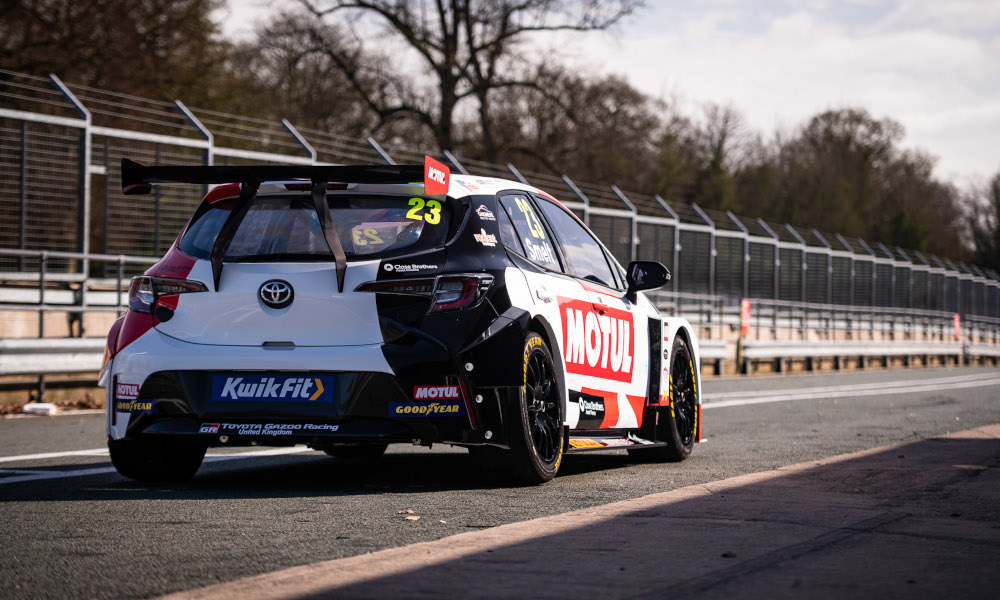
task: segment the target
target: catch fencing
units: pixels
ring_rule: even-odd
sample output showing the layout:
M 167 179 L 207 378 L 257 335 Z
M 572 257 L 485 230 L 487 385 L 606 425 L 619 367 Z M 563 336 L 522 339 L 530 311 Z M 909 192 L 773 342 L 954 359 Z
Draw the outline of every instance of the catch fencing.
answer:
M 903 312 L 924 311 L 994 325 L 1000 320 L 1000 277 L 996 272 L 885 244 L 705 208 L 648 195 L 573 180 L 565 175 L 540 173 L 458 157 L 447 150 L 431 151 L 297 127 L 287 120 L 277 122 L 189 107 L 180 100 L 165 102 L 64 83 L 55 75 L 45 78 L 0 70 L 0 248 L 13 251 L 0 254 L 0 281 L 43 281 L 40 251 L 47 251 L 44 268 L 51 282 L 56 274 L 77 275 L 76 279 L 128 277 L 143 270 L 143 258 L 163 255 L 198 203 L 204 191 L 176 185 L 160 185 L 151 196 L 123 196 L 120 187 L 120 159 L 124 156 L 146 164 L 224 165 L 256 163 L 290 165 L 420 162 L 425 154 L 441 159 L 459 173 L 517 179 L 548 191 L 581 217 L 622 264 L 634 259 L 661 261 L 674 275 L 666 291 L 672 297 L 705 296 L 731 311 L 745 297 L 785 306 L 813 305 Z M 104 255 L 100 262 L 89 259 L 96 253 Z M 117 263 L 107 257 L 128 256 Z

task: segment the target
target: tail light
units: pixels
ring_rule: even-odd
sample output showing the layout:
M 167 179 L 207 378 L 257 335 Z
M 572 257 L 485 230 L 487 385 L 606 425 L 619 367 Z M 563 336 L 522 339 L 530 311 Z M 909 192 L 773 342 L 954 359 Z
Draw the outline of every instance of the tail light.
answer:
M 435 278 L 411 279 L 366 282 L 358 286 L 354 291 L 389 294 L 419 296 L 431 299 L 431 306 L 428 312 L 436 312 L 462 309 L 476 306 L 482 301 L 493 282 L 493 276 L 478 274 L 469 275 L 439 276 Z
M 207 291 L 207 287 L 202 283 L 197 281 L 170 279 L 146 276 L 133 277 L 129 290 L 129 305 L 131 309 L 144 313 L 151 314 L 157 300 L 162 297 L 187 293 Z

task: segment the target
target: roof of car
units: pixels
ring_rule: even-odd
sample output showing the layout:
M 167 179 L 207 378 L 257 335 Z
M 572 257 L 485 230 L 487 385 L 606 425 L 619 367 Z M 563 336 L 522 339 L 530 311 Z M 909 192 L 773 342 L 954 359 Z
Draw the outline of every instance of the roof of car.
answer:
M 455 198 L 461 198 L 476 195 L 494 195 L 502 191 L 514 190 L 539 193 L 552 197 L 542 190 L 523 183 L 511 180 L 489 177 L 451 174 L 448 195 Z M 409 184 L 350 184 L 346 191 L 365 193 L 397 193 L 423 195 L 424 189 L 423 182 Z M 287 182 L 268 182 L 261 185 L 257 195 L 280 194 L 285 194 L 289 192 L 289 186 L 301 186 L 309 184 L 301 181 L 291 181 Z M 238 194 L 237 188 L 233 187 L 233 196 Z M 306 191 L 305 189 L 298 190 L 294 188 L 290 191 Z M 222 198 L 220 194 L 215 198 Z

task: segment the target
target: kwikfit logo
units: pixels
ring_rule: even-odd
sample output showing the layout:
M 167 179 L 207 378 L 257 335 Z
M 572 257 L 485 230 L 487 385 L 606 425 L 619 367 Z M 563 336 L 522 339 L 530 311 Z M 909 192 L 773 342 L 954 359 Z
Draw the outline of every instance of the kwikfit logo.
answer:
M 321 378 L 301 377 L 237 377 L 229 376 L 220 384 L 217 377 L 215 384 L 218 398 L 225 400 L 294 400 L 313 401 L 319 399 L 325 390 Z
M 632 316 L 626 311 L 610 308 L 603 310 L 604 314 L 596 314 L 592 303 L 559 297 L 559 301 L 564 337 L 565 360 L 567 372 L 620 381 L 631 381 L 634 348 Z
M 449 386 L 414 386 L 414 400 L 433 400 L 460 399 L 460 394 L 459 387 L 455 385 Z

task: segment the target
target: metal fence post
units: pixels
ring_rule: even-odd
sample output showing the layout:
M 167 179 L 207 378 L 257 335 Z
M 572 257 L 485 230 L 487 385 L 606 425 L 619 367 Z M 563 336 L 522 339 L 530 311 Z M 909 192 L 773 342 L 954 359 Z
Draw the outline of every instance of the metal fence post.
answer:
M 78 236 L 77 247 L 78 252 L 85 255 L 90 253 L 89 237 L 90 233 L 91 187 L 90 178 L 91 136 L 92 116 L 90 112 L 58 77 L 54 74 L 50 74 L 49 79 L 62 94 L 84 120 L 84 125 L 79 135 L 78 168 L 78 189 L 79 199 L 77 232 Z M 80 264 L 80 272 L 86 274 L 89 267 L 88 258 L 83 258 Z
M 22 119 L 21 138 L 20 184 L 20 208 L 19 231 L 19 248 L 22 250 L 26 249 L 26 229 L 27 205 L 27 121 Z M 25 269 L 25 256 L 19 257 L 19 269 L 22 273 Z
M 386 164 L 391 165 L 395 165 L 397 164 L 391 157 L 372 137 L 368 137 L 366 141 L 369 145 L 380 157 Z

